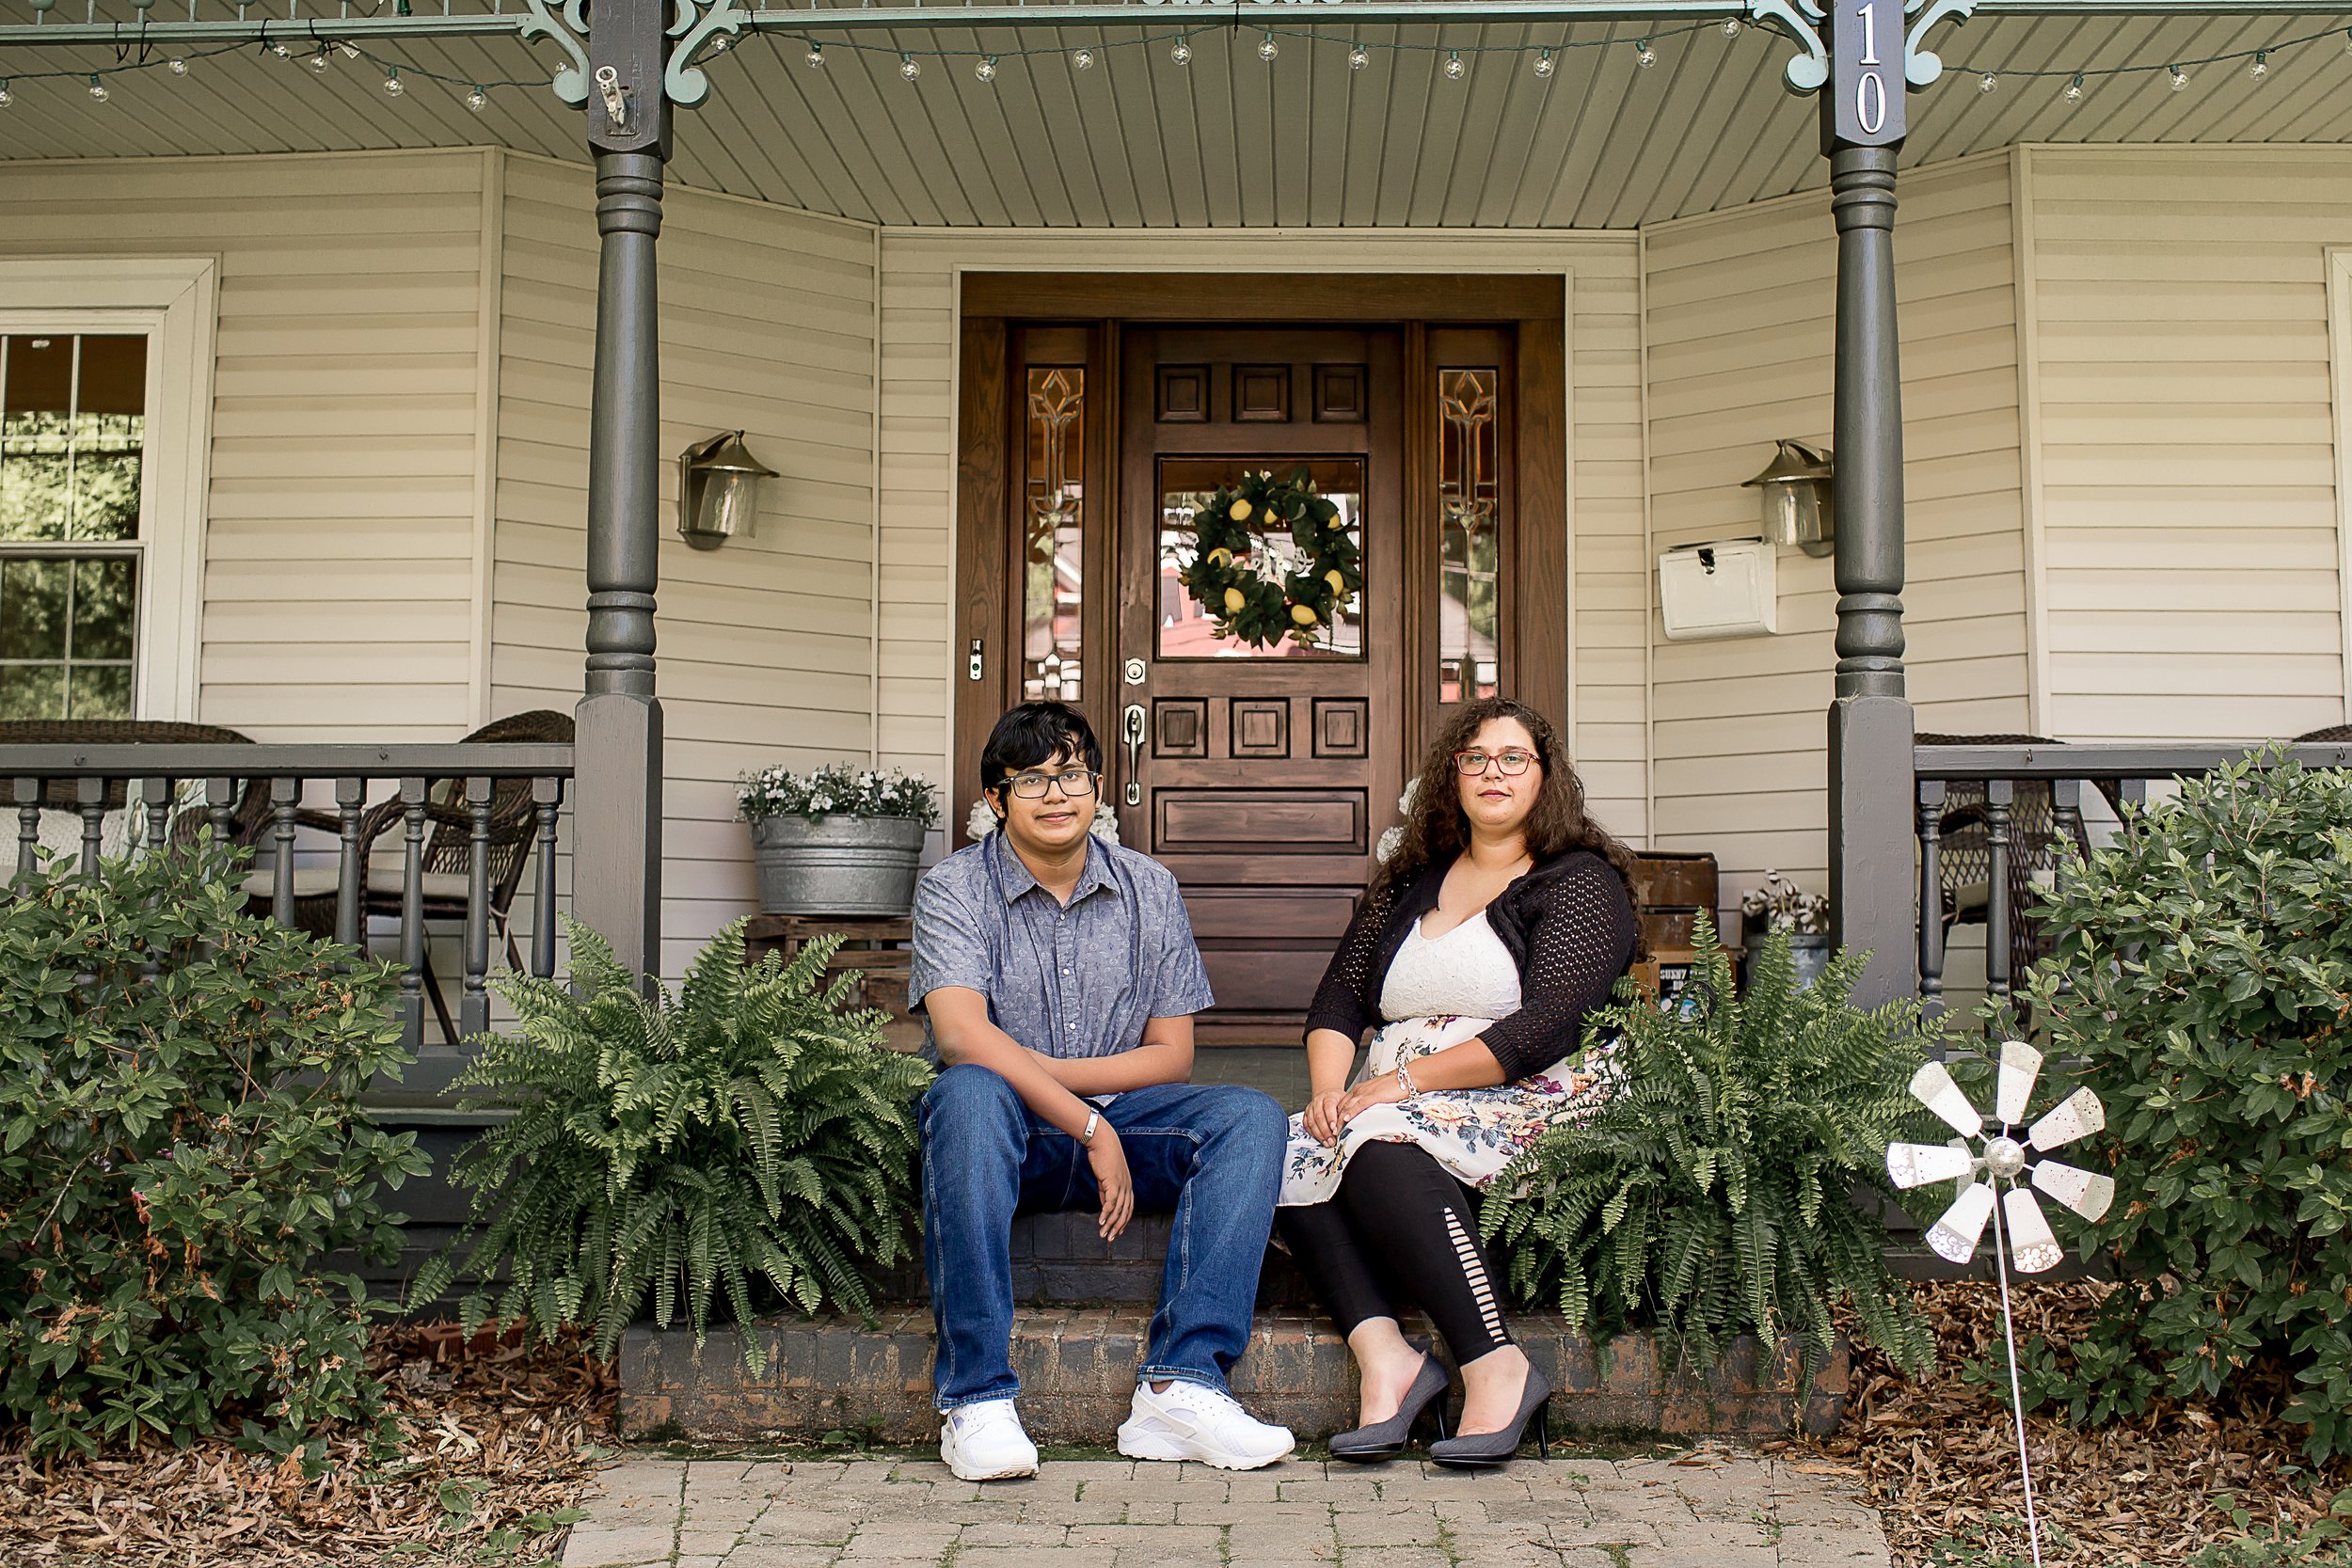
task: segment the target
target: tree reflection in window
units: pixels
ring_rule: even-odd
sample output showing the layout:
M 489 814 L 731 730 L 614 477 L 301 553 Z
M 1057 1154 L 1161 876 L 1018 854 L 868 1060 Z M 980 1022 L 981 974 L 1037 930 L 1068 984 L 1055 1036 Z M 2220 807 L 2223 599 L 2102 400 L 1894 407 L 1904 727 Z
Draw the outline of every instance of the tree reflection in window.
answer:
M 1024 561 L 1023 691 L 1025 699 L 1078 702 L 1082 689 L 1084 370 L 1076 367 L 1036 367 L 1027 371 Z
M 1440 595 L 1438 624 L 1439 699 L 1442 704 L 1492 696 L 1499 691 L 1499 585 L 1502 499 L 1499 479 L 1497 370 L 1449 368 L 1438 370 L 1439 451 Z

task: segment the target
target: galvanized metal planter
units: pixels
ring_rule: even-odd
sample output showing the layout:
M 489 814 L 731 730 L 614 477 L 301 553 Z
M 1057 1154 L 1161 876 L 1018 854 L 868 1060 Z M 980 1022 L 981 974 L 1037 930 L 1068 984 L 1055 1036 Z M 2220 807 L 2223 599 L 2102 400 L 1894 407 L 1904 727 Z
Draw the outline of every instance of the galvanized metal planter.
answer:
M 927 829 L 917 818 L 829 815 L 813 820 L 797 815 L 756 818 L 748 823 L 757 863 L 761 909 L 766 913 L 896 918 L 909 912 Z

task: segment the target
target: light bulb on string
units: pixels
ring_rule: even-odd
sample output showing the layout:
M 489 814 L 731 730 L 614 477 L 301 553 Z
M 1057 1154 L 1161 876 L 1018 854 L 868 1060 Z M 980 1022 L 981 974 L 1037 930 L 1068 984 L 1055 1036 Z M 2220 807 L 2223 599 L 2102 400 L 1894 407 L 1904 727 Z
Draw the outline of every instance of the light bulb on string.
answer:
M 1178 67 L 1188 66 L 1193 56 L 1193 53 L 1187 41 L 1180 37 L 1173 45 L 1170 52 L 1171 62 Z
M 1549 80 L 1554 73 L 1555 66 L 1551 51 L 1544 47 L 1533 68 L 1534 74 L 1539 79 Z
M 2346 28 L 2346 54 L 2352 54 L 2352 28 Z
M 1071 64 L 1079 71 L 1090 70 L 1095 62 L 1094 53 L 1090 48 L 1082 47 L 1073 52 Z
M 382 88 L 388 96 L 398 98 L 405 92 L 405 86 L 399 77 L 397 66 L 388 67 L 388 74 Z
M 1278 43 L 1272 32 L 1267 31 L 1257 48 L 1257 54 L 1262 60 L 1270 63 L 1278 57 L 1279 52 Z
M 188 65 L 184 57 L 175 56 L 167 61 L 167 68 L 171 74 L 178 76 L 185 76 L 188 71 Z
M 1347 59 L 1348 66 L 1352 71 L 1360 71 L 1368 66 L 1370 57 L 1368 53 L 1359 43 L 1351 47 Z
M 89 78 L 88 96 L 95 102 L 101 103 L 107 102 L 110 96 L 109 91 L 99 75 L 93 73 Z
M 1636 60 L 1639 69 L 1647 70 L 1655 66 L 1658 57 L 1648 40 L 1645 39 L 1637 42 Z
M 324 47 L 308 58 L 307 63 L 315 73 L 325 74 L 331 63 L 331 56 Z
M 1735 40 L 1740 37 L 1743 30 L 1742 19 L 1735 16 L 1725 18 L 1721 26 L 1722 35 L 1728 40 Z
M 710 52 L 715 55 L 727 52 L 734 45 L 734 37 L 729 34 L 723 33 L 713 36 L 709 46 Z
M 2187 87 L 2188 81 L 2187 73 L 2175 64 L 2167 66 L 2169 76 L 2169 89 L 2178 92 Z
M 269 52 L 281 60 L 291 59 L 292 51 L 283 41 L 274 41 L 269 44 Z
M 2248 71 L 2249 78 L 2257 83 L 2264 81 L 2269 72 L 2266 57 L 2266 51 L 2258 51 Z
M 806 64 L 812 68 L 822 68 L 825 63 L 821 44 L 812 42 L 805 57 Z
M 468 109 L 476 114 L 482 113 L 486 105 L 487 99 L 485 90 L 478 85 L 471 87 L 464 101 Z
M 1444 74 L 1450 80 L 1459 81 L 1465 76 L 1467 68 L 1457 52 L 1450 52 L 1443 68 Z
M 997 56 L 990 55 L 983 57 L 977 65 L 975 71 L 976 79 L 983 83 L 993 82 L 997 70 Z
M 2062 91 L 2062 98 L 2070 104 L 2078 103 L 2082 101 L 2085 92 L 2083 77 L 2079 73 L 2073 78 Z
M 920 65 L 911 54 L 902 54 L 900 71 L 901 77 L 910 83 L 918 79 L 920 74 Z
M 6 79 L 0 79 L 0 108 L 9 107 L 14 103 L 14 98 L 8 83 Z
M 1990 94 L 1994 91 L 1997 86 L 1996 76 L 1991 72 L 1986 72 L 1981 77 L 1979 87 L 1979 94 Z

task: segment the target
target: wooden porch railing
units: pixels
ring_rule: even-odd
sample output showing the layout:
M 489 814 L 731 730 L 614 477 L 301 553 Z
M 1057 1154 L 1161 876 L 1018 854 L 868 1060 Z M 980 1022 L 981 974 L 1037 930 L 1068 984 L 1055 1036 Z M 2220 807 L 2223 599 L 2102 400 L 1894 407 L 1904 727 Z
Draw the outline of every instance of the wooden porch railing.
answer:
M 2068 846 L 2088 847 L 2081 789 L 2089 782 L 2121 817 L 2124 806 L 2145 803 L 2150 782 L 2193 776 L 2241 759 L 2262 743 L 2217 746 L 2168 746 L 2014 742 L 1995 744 L 1921 744 L 1915 749 L 1918 888 L 1917 937 L 1921 999 L 1931 1015 L 1943 1013 L 1947 929 L 1957 923 L 1981 921 L 1985 927 L 1986 990 L 1993 995 L 2010 995 L 2019 968 L 2034 955 L 2041 937 L 2026 906 L 2036 871 L 2053 868 Z M 2284 753 L 2310 767 L 2352 767 L 2352 743 L 2294 744 Z M 1961 877 L 1952 872 L 1960 857 L 1967 858 Z
M 114 821 L 128 850 L 191 840 L 208 824 L 218 839 L 253 847 L 256 868 L 246 880 L 248 897 L 279 922 L 363 946 L 371 915 L 397 920 L 401 1017 L 409 1045 L 421 1045 L 430 968 L 427 920 L 464 921 L 459 1013 L 453 1022 L 436 987 L 430 996 L 444 1035 L 461 1038 L 487 1028 L 491 927 L 499 927 L 511 965 L 523 967 L 512 922 L 526 868 L 535 871 L 530 905 L 530 973 L 549 977 L 555 969 L 558 826 L 574 760 L 570 744 L 474 743 L 410 746 L 129 743 L 125 744 L 0 744 L 0 771 L 18 818 L 18 875 L 37 865 L 43 816 L 68 812 L 80 819 L 80 867 L 95 871 Z M 331 847 L 332 864 L 299 865 L 305 831 L 321 859 Z M 369 869 L 372 856 L 388 851 L 398 856 L 398 876 Z M 332 811 L 304 805 L 331 794 Z

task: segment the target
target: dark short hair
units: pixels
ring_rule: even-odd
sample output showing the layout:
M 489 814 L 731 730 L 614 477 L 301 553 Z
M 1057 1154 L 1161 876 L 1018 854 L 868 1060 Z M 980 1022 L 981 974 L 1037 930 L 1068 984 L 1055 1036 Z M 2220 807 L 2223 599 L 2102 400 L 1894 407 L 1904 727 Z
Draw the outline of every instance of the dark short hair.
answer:
M 983 791 L 995 788 L 1009 775 L 1067 756 L 1097 773 L 1102 769 L 1102 748 L 1087 719 L 1071 705 L 1055 701 L 1036 701 L 1020 705 L 1004 714 L 993 728 L 980 756 L 980 781 Z

